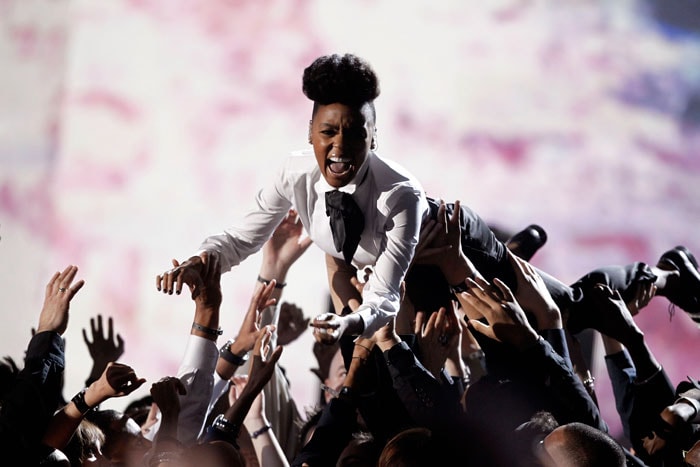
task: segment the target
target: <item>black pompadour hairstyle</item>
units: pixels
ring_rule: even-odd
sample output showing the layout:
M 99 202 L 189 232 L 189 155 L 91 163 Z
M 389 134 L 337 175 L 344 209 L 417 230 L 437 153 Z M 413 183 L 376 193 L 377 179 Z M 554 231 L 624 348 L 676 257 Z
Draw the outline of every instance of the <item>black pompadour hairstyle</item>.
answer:
M 347 53 L 343 55 L 335 54 L 322 56 L 318 58 L 304 70 L 302 88 L 305 95 L 317 105 L 326 105 L 336 103 L 340 103 L 348 105 L 360 105 L 373 102 L 380 95 L 380 90 L 377 76 L 369 64 L 361 58 L 355 55 Z

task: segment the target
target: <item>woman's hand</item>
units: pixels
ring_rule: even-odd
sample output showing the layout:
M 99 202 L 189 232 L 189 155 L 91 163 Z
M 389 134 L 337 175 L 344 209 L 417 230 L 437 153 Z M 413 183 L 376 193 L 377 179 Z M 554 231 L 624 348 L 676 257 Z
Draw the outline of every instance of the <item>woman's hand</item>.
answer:
M 68 323 L 69 309 L 70 302 L 77 292 L 81 289 L 84 284 L 84 280 L 80 280 L 73 284 L 74 279 L 78 270 L 77 266 L 70 265 L 61 272 L 56 272 L 49 281 L 46 287 L 44 303 L 40 315 L 36 333 L 47 331 L 54 331 L 61 335 L 66 331 Z
M 168 294 L 172 294 L 174 290 L 176 294 L 180 294 L 184 283 L 193 288 L 200 279 L 206 259 L 205 253 L 199 256 L 193 256 L 180 264 L 175 258 L 172 261 L 174 267 L 156 277 L 156 284 L 157 290 Z M 193 295 L 193 299 L 196 297 Z

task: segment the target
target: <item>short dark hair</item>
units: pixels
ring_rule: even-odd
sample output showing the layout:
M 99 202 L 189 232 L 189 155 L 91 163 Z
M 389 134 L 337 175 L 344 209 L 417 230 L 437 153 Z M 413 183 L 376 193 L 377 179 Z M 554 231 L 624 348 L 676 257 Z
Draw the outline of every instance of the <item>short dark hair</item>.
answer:
M 626 458 L 624 450 L 612 436 L 605 432 L 580 422 L 571 422 L 563 426 L 567 437 L 570 441 L 567 445 L 567 452 L 573 465 L 599 465 L 624 467 L 626 464 Z
M 333 54 L 319 57 L 303 71 L 302 89 L 307 98 L 315 102 L 314 111 L 317 105 L 326 105 L 336 103 L 340 103 L 348 105 L 359 106 L 367 103 L 372 105 L 372 112 L 374 117 L 373 101 L 380 95 L 378 78 L 369 63 L 356 55 L 347 53 L 343 55 Z

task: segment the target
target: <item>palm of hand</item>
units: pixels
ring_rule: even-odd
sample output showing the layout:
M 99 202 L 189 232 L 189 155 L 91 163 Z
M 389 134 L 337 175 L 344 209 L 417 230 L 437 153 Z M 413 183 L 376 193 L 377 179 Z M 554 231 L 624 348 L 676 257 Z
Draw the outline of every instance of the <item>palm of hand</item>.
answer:
M 618 291 L 613 291 L 607 286 L 599 283 L 592 291 L 591 295 L 594 299 L 594 309 L 590 311 L 597 319 L 594 320 L 592 327 L 607 336 L 618 340 L 625 345 L 628 339 L 641 332 L 637 326 L 627 306 Z
M 459 201 L 456 201 L 451 215 L 448 218 L 446 204 L 442 201 L 437 214 L 437 220 L 428 220 L 421 228 L 418 244 L 416 247 L 415 260 L 416 264 L 441 264 L 458 259 L 461 254 L 460 206 Z
M 83 330 L 83 337 L 89 351 L 90 356 L 95 360 L 107 362 L 117 361 L 124 352 L 124 342 L 122 338 L 118 333 L 116 337 L 117 341 L 114 341 L 113 320 L 110 316 L 108 320 L 108 328 L 106 336 L 103 327 L 102 315 L 97 315 L 97 325 L 94 318 L 90 319 L 91 324 L 92 342 L 90 342 L 84 329 Z
M 529 325 L 525 314 L 521 307 L 516 303 L 512 302 L 507 302 L 501 306 L 503 312 L 499 318 L 490 323 L 493 334 L 496 339 L 502 342 L 510 343 L 516 346 L 524 340 L 524 331 Z
M 306 249 L 310 244 L 310 241 L 300 242 L 303 231 L 303 226 L 298 219 L 295 211 L 291 210 L 287 216 L 275 230 L 272 236 L 263 246 L 263 250 L 265 255 L 285 264 L 291 264 L 303 254 Z
M 277 341 L 279 345 L 286 345 L 297 339 L 308 327 L 311 318 L 304 318 L 302 309 L 285 301 L 280 307 L 280 315 L 277 330 Z

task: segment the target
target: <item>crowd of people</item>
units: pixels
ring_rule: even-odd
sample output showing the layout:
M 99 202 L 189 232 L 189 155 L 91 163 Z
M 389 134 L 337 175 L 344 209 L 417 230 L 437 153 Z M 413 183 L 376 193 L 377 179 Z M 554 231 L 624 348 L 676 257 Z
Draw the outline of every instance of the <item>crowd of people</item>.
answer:
M 255 207 L 237 226 L 205 239 L 197 252 L 156 277 L 157 290 L 169 294 L 188 291 L 195 310 L 178 371 L 150 384 L 149 396 L 124 404 L 123 410 L 101 408 L 106 400 L 128 396 L 147 383 L 133 366 L 120 361 L 125 343 L 110 317 L 96 316 L 82 334 L 94 363 L 83 391 L 64 399 L 65 346 L 62 336 L 69 325 L 69 307 L 84 285 L 74 264 L 55 274 L 47 282 L 44 304 L 22 363 L 5 356 L 0 369 L 0 441 L 18 465 L 70 466 L 103 465 L 162 467 L 275 466 L 617 466 L 660 467 L 700 465 L 700 381 L 692 374 L 684 381 L 671 382 L 634 319 L 655 296 L 661 296 L 700 324 L 700 274 L 695 256 L 686 246 L 669 247 L 654 264 L 636 263 L 598 268 L 567 285 L 530 264 L 531 257 L 546 243 L 546 232 L 535 224 L 505 238 L 465 204 L 426 197 L 414 176 L 377 155 L 374 99 L 379 95 L 378 80 L 366 61 L 348 54 L 321 56 L 304 71 L 303 91 L 314 103 L 309 130 L 310 153 L 290 156 L 274 185 L 260 190 Z M 313 318 L 281 298 L 293 265 L 312 244 L 325 251 L 329 289 L 329 311 Z M 221 336 L 222 274 L 259 250 L 263 259 L 248 308 L 235 335 Z M 600 411 L 595 388 L 576 336 L 588 329 L 600 334 L 605 345 L 606 365 L 627 443 L 613 438 Z M 318 403 L 300 411 L 279 360 L 284 348 L 311 329 L 317 366 L 309 375 L 319 379 Z

